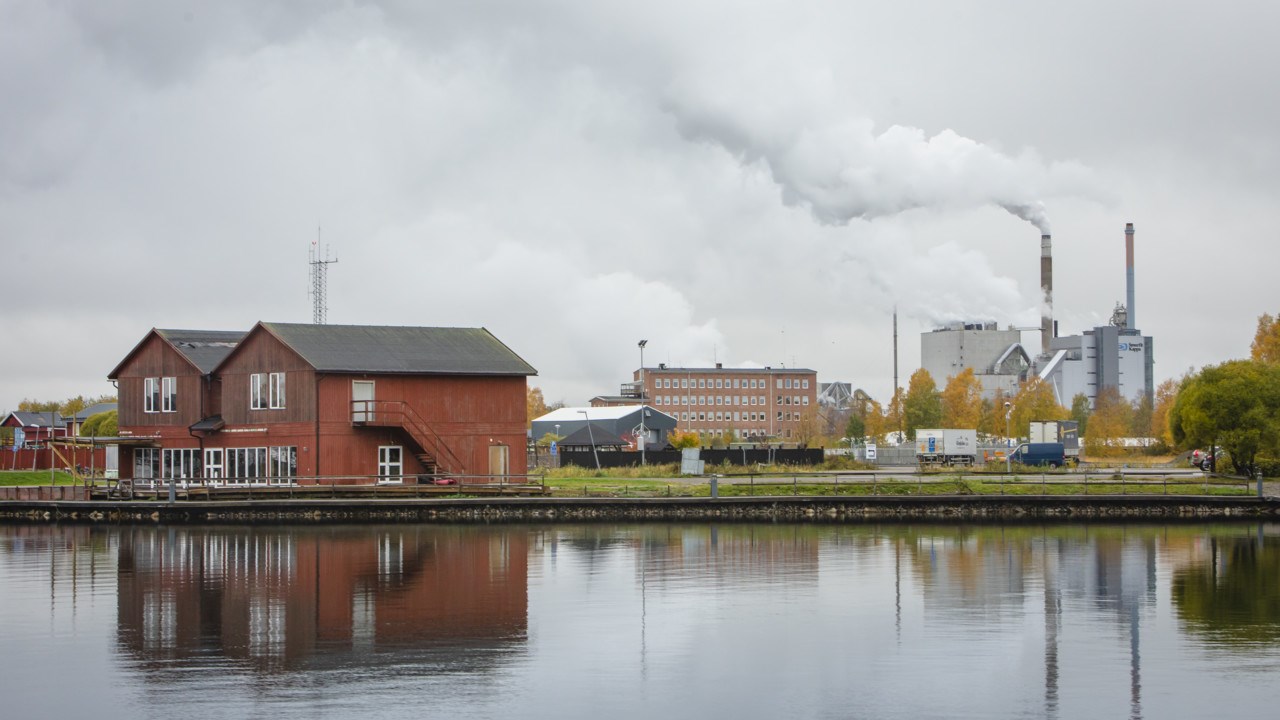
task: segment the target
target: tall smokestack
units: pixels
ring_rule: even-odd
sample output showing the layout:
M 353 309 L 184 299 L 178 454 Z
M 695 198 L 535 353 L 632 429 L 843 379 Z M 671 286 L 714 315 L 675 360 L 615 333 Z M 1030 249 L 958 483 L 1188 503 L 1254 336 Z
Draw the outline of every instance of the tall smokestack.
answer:
M 1127 290 L 1126 301 L 1126 327 L 1131 329 L 1136 327 L 1135 310 L 1134 249 L 1134 223 L 1126 223 L 1125 232 L 1126 254 L 1126 286 Z
M 1052 292 L 1053 281 L 1052 273 L 1051 236 L 1044 233 L 1041 237 L 1041 285 L 1045 304 L 1041 322 L 1042 352 L 1049 353 L 1053 333 Z

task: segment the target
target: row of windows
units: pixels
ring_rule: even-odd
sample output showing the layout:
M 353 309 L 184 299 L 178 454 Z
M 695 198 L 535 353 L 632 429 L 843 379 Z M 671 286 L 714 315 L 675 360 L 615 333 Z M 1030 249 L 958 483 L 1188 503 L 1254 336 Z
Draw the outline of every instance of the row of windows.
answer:
M 743 389 L 763 389 L 768 387 L 767 379 L 759 378 L 733 378 L 729 379 L 721 378 L 710 379 L 706 378 L 659 378 L 654 381 L 655 388 L 666 389 L 704 389 L 708 388 Z M 809 389 L 810 385 L 808 378 L 787 378 L 775 378 L 777 389 Z
M 202 457 L 199 449 L 136 448 L 134 452 L 134 478 L 140 480 L 160 478 L 187 479 L 193 478 L 226 479 L 233 484 L 265 479 L 271 482 L 288 483 L 297 473 L 297 448 L 292 446 L 249 448 L 206 448 Z
M 250 375 L 250 408 L 255 410 L 274 409 L 284 409 L 286 393 L 285 373 L 281 372 L 257 373 Z M 177 412 L 176 399 L 177 392 L 176 377 L 146 377 L 144 383 L 143 412 L 148 413 L 162 412 L 167 413 Z
M 682 412 L 677 414 L 680 421 L 719 422 L 763 422 L 767 420 L 768 415 L 762 412 L 758 413 L 748 412 Z M 775 419 L 780 422 L 799 421 L 802 413 L 794 412 L 778 411 Z
M 693 405 L 738 406 L 766 406 L 766 398 L 762 396 L 673 396 L 659 395 L 654 398 L 654 406 L 689 406 Z M 780 396 L 776 398 L 776 405 L 809 405 L 809 396 Z
M 167 413 L 176 412 L 176 377 L 146 377 L 144 381 L 144 395 L 143 410 L 147 413 L 163 412 Z

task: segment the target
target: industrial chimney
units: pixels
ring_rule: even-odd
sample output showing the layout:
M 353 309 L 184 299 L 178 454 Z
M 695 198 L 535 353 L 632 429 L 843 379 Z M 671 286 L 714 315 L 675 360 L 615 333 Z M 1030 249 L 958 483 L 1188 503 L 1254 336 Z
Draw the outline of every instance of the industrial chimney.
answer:
M 1135 314 L 1134 245 L 1134 228 L 1133 223 L 1126 223 L 1125 232 L 1126 254 L 1126 285 L 1127 291 L 1126 300 L 1127 304 L 1126 308 L 1127 314 L 1126 327 L 1132 329 L 1136 327 Z
M 1052 305 L 1052 270 L 1051 237 L 1048 233 L 1041 236 L 1041 285 L 1045 304 L 1041 322 L 1042 352 L 1048 354 L 1053 334 Z

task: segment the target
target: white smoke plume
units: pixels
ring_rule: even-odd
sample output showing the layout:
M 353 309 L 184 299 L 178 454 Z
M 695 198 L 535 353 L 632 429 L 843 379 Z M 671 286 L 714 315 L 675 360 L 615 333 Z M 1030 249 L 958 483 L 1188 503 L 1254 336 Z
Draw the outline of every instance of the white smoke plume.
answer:
M 895 125 L 878 133 L 872 121 L 815 103 L 778 110 L 776 105 L 760 110 L 760 103 L 685 86 L 670 92 L 667 105 L 684 137 L 715 143 L 736 156 L 743 165 L 763 164 L 781 190 L 784 203 L 805 207 L 823 224 L 844 225 L 854 219 L 872 219 L 916 209 L 965 209 L 989 205 L 999 206 L 1048 234 L 1049 224 L 1043 201 L 1050 196 L 1093 195 L 1091 174 L 1080 165 L 1069 162 L 1046 163 L 1031 149 L 1011 156 L 947 129 L 929 137 L 922 129 Z

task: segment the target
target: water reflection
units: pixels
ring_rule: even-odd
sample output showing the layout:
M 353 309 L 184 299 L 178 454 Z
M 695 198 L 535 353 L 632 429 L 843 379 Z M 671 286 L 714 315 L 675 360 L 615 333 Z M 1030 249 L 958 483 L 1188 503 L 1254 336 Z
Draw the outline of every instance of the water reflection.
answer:
M 1280 528 L 1274 525 L 1064 525 L 1058 526 L 593 524 L 589 525 L 268 528 L 0 526 L 0 627 L 10 648 L 8 672 L 27 662 L 46 674 L 66 657 L 39 652 L 84 634 L 79 653 L 93 658 L 94 604 L 109 593 L 110 619 L 101 625 L 115 652 L 99 660 L 139 686 L 147 704 L 177 712 L 190 697 L 229 703 L 227 712 L 250 711 L 265 698 L 309 716 L 315 708 L 292 688 L 326 687 L 329 714 L 357 712 L 364 692 L 396 697 L 408 707 L 429 689 L 434 714 L 510 715 L 588 714 L 633 717 L 698 714 L 827 716 L 835 714 L 926 717 L 1196 717 L 1229 700 L 1234 708 L 1265 711 L 1271 696 L 1268 674 L 1280 667 Z M 47 610 L 51 620 L 46 635 L 30 620 Z
M 468 528 L 343 528 L 320 530 L 128 528 L 119 531 L 118 639 L 122 648 L 140 660 L 167 665 L 176 660 L 216 655 L 247 662 L 264 671 L 286 670 L 323 656 L 359 655 L 361 662 L 402 660 L 406 649 L 450 648 L 503 649 L 525 642 L 527 610 L 527 548 L 524 534 Z M 477 668 L 453 661 L 460 656 L 479 664 L 493 659 L 481 653 L 453 654 L 443 669 L 465 671 Z

